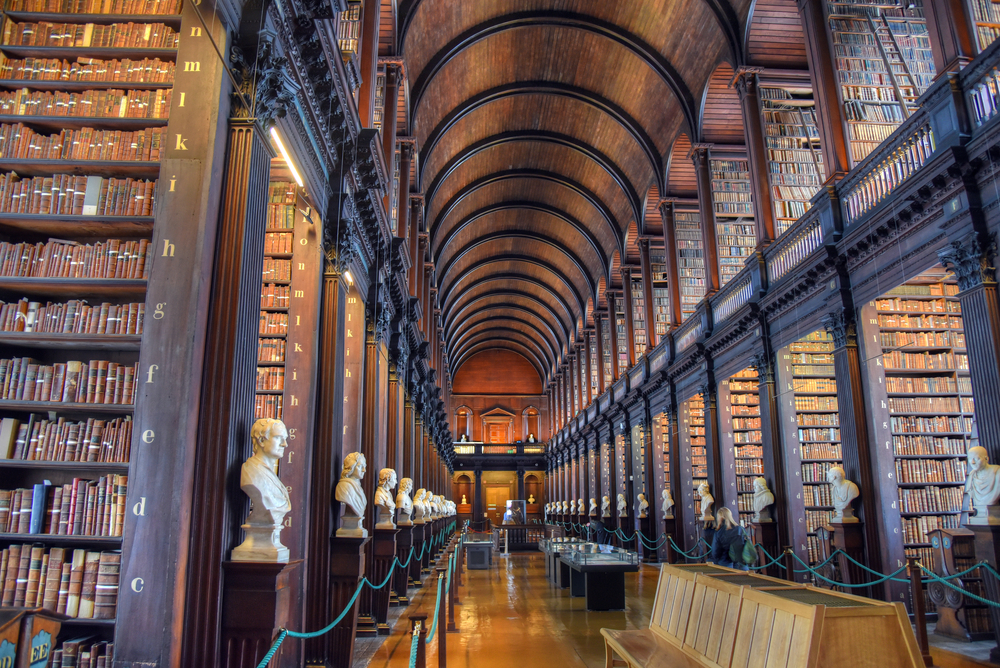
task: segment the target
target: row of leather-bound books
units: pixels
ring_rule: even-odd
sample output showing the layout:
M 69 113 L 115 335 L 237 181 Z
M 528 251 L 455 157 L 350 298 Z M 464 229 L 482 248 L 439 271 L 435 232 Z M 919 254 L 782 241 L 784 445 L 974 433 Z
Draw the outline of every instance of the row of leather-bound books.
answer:
M 24 332 L 111 335 L 137 335 L 142 333 L 145 307 L 144 303 L 111 304 L 107 302 L 91 305 L 84 300 L 73 300 L 63 303 L 40 303 L 23 298 L 17 302 L 7 303 L 0 301 L 0 332 Z
M 0 384 L 2 388 L 1 398 L 12 401 L 25 401 L 129 405 L 134 403 L 136 364 L 125 364 L 101 360 L 59 362 L 49 365 L 29 357 L 0 359 Z
M 56 58 L 42 58 L 29 57 L 21 59 L 0 58 L 0 79 L 77 82 L 88 81 L 107 83 L 169 83 L 173 81 L 176 66 L 174 62 L 162 60 L 158 58 L 128 59 L 105 59 L 82 57 L 72 61 Z
M 41 545 L 15 544 L 0 552 L 0 582 L 3 586 L 1 605 L 5 607 L 41 608 L 77 618 L 92 619 L 114 619 L 117 601 L 120 564 L 120 551 L 93 551 L 53 547 L 47 550 Z
M 14 418 L 3 418 L 0 422 L 0 459 L 24 461 L 127 463 L 129 459 L 133 420 L 128 416 L 111 419 L 89 418 L 77 421 L 69 420 L 63 417 L 50 418 L 32 413 L 25 422 Z
M 135 131 L 111 130 L 97 130 L 93 128 L 67 129 L 51 135 L 39 134 L 20 123 L 0 125 L 0 157 L 7 159 L 52 160 L 150 161 L 158 161 L 165 145 L 166 128 L 147 128 Z
M 51 239 L 47 242 L 27 243 L 0 242 L 0 276 L 17 277 L 146 279 L 148 271 L 148 240 L 120 240 L 114 239 L 85 244 L 57 239 Z
M 57 174 L 51 177 L 40 177 L 20 179 L 15 172 L 8 172 L 0 176 L 0 212 L 24 214 L 57 215 L 130 216 L 152 216 L 155 204 L 156 181 L 127 178 L 108 178 L 97 176 L 80 176 Z
M 4 25 L 2 44 L 7 46 L 130 48 L 176 48 L 178 41 L 178 34 L 170 27 L 162 23 L 117 23 L 105 25 L 90 23 L 16 22 L 8 20 Z
M 110 118 L 165 119 L 169 114 L 172 95 L 172 89 L 140 90 L 90 90 L 79 92 L 53 91 L 33 91 L 26 88 L 20 90 L 0 92 L 0 114 L 24 116 L 57 116 L 81 118 Z
M 8 0 L 6 8 L 9 11 L 86 14 L 124 14 L 165 15 L 176 14 L 180 11 L 181 0 Z
M 128 479 L 126 475 L 113 474 L 94 480 L 76 478 L 70 483 L 62 485 L 52 485 L 47 482 L 36 484 L 32 487 L 12 490 L 0 490 L 0 529 L 7 533 L 107 537 L 120 537 L 124 520 Z

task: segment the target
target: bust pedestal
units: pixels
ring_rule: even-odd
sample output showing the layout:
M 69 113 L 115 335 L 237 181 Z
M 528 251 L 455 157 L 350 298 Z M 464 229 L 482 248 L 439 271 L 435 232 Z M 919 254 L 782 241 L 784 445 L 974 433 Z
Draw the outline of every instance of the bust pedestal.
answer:
M 416 554 L 420 551 L 417 545 L 411 560 L 406 569 L 397 568 L 394 576 L 392 585 L 396 596 L 390 599 L 390 605 L 405 606 L 409 604 L 408 594 L 409 580 L 409 568 L 416 559 Z M 413 526 L 400 523 L 396 539 L 396 556 L 401 564 L 406 563 L 413 545 Z
M 640 540 L 637 535 L 637 545 L 640 549 L 640 552 L 643 556 L 643 560 L 647 563 L 656 563 L 658 560 L 658 556 L 655 550 L 646 547 L 646 545 L 654 545 L 656 541 L 652 526 L 651 517 L 638 518 L 639 526 L 639 531 L 644 539 Z
M 660 551 L 664 556 L 664 560 L 668 563 L 676 563 L 677 557 L 670 542 L 670 537 L 676 541 L 676 520 L 673 514 L 664 518 L 664 536 L 669 537 L 664 541 L 664 545 L 660 547 Z
M 422 550 L 425 555 L 427 550 L 424 546 L 424 524 L 414 522 L 412 529 L 412 545 L 414 549 L 414 554 L 409 563 L 408 569 L 409 585 L 413 587 L 420 587 L 422 583 L 421 580 L 421 573 L 423 565 Z
M 864 563 L 864 539 L 863 524 L 856 518 L 848 518 L 852 521 L 832 521 L 826 528 L 832 532 L 832 539 L 834 550 L 840 549 L 856 561 Z M 869 575 L 862 569 L 853 563 L 842 554 L 837 556 L 838 564 L 841 575 L 845 584 L 857 584 L 869 581 Z M 872 597 L 871 587 L 862 588 L 852 588 L 850 592 L 863 596 Z
M 996 570 L 1000 559 L 1000 524 L 974 524 L 970 523 L 962 526 L 975 534 L 975 552 L 977 560 L 985 561 Z M 990 650 L 990 662 L 995 663 L 1000 663 L 1000 608 L 989 606 L 994 637 L 996 638 L 998 645 Z M 995 601 L 1000 600 L 1000 581 L 988 574 L 984 574 L 983 581 L 985 592 L 985 598 Z
M 396 536 L 399 530 L 395 528 L 375 528 L 373 542 L 373 559 L 372 570 L 373 584 L 377 585 L 382 583 L 388 576 L 396 555 Z M 391 629 L 388 623 L 388 611 L 389 607 L 391 582 L 381 588 L 372 590 L 372 614 L 378 635 L 388 635 Z
M 344 610 L 354 594 L 365 571 L 365 547 L 371 539 L 367 537 L 335 537 L 331 539 L 330 564 L 330 619 L 334 618 Z M 358 617 L 358 605 L 356 600 L 354 604 L 341 621 L 329 634 L 329 654 L 331 665 L 338 666 L 353 666 L 353 656 Z
M 222 665 L 238 668 L 255 668 L 269 648 L 279 629 L 287 624 L 289 616 L 290 598 L 289 582 L 292 573 L 303 561 L 297 560 L 287 563 L 236 561 L 223 561 L 224 579 L 221 617 L 222 633 L 221 643 L 222 653 Z
M 763 519 L 759 521 L 752 521 L 751 524 L 756 541 L 775 559 L 780 555 L 777 527 L 777 523 L 771 519 Z M 780 572 L 780 561 L 762 570 L 764 574 L 774 577 L 783 577 L 783 572 Z M 769 559 L 758 549 L 758 566 L 768 563 Z M 762 518 L 765 513 L 761 512 Z

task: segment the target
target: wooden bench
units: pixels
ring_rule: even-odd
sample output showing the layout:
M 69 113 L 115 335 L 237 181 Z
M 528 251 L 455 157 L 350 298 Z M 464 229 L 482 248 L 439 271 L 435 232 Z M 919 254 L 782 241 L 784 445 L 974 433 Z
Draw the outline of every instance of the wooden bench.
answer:
M 723 668 L 828 668 L 850 666 L 889 668 L 916 668 L 923 663 L 905 610 L 901 603 L 887 603 L 706 564 L 675 566 L 662 565 L 649 629 L 637 630 L 600 629 L 606 644 L 606 668 L 623 665 L 632 668 L 702 667 Z

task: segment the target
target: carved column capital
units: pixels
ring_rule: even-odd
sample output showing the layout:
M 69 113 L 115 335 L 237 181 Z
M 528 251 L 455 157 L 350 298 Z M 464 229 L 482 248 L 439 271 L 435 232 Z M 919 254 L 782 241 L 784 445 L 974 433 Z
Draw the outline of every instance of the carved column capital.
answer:
M 706 167 L 707 169 L 710 154 L 711 144 L 705 143 L 699 143 L 691 145 L 692 146 L 689 156 L 693 161 L 696 167 Z
M 701 395 L 704 402 L 707 404 L 709 401 L 711 393 L 711 385 L 708 383 L 704 383 L 700 385 L 699 384 L 697 394 Z
M 982 285 L 996 284 L 993 260 L 997 254 L 997 238 L 995 233 L 990 233 L 984 243 L 976 233 L 959 240 L 953 241 L 946 247 L 938 251 L 938 256 L 944 265 L 951 268 L 955 272 L 961 291 Z
M 748 67 L 744 66 L 737 69 L 731 82 L 730 85 L 736 89 L 742 101 L 751 95 L 757 95 L 758 91 L 758 85 L 757 74 L 764 70 L 758 67 Z
M 853 315 L 845 309 L 841 309 L 830 313 L 823 317 L 822 323 L 827 332 L 831 333 L 836 348 L 840 348 L 849 345 L 856 345 L 857 341 L 856 332 L 856 324 Z
M 651 242 L 650 238 L 646 236 L 642 236 L 637 239 L 637 244 L 640 250 L 647 251 L 649 250 Z
M 773 372 L 773 366 L 771 362 L 770 356 L 763 352 L 759 352 L 752 356 L 750 366 L 757 370 L 758 376 L 758 384 L 772 383 L 774 381 Z

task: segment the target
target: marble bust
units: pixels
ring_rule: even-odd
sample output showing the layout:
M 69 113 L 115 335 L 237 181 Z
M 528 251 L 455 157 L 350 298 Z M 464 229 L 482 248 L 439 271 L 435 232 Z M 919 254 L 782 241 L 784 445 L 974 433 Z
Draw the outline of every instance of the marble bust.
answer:
M 283 518 L 290 509 L 290 497 L 285 486 L 276 475 L 275 469 L 284 452 L 288 435 L 285 425 L 279 420 L 265 418 L 255 421 L 250 433 L 253 453 L 242 466 L 240 480 L 241 489 L 251 500 L 251 509 L 243 528 L 247 538 L 232 551 L 232 561 L 247 561 L 285 563 L 289 562 L 289 550 L 279 541 Z
M 610 510 L 610 498 L 606 495 L 602 497 L 602 517 L 611 517 Z
M 714 521 L 713 509 L 714 497 L 711 495 L 709 486 L 707 482 L 703 480 L 697 489 L 701 500 L 700 505 L 701 514 L 700 521 Z
M 424 524 L 426 516 L 426 508 L 424 503 L 426 494 L 425 490 L 422 488 L 417 490 L 413 502 L 413 512 L 412 519 L 414 524 Z
M 425 520 L 429 520 L 436 519 L 436 510 L 435 497 L 431 490 L 427 490 L 424 498 Z
M 562 507 L 561 509 L 563 514 L 568 514 L 569 512 L 569 505 L 568 501 L 562 501 Z
M 403 478 L 400 482 L 398 491 L 396 497 L 396 506 L 399 512 L 397 524 L 400 526 L 412 526 L 413 524 L 411 517 L 413 509 L 413 504 L 409 495 L 413 488 L 413 480 L 409 478 Z
M 970 498 L 970 505 L 969 524 L 1000 524 L 1000 506 L 996 505 L 1000 497 L 1000 466 L 989 463 L 988 451 L 981 446 L 976 446 L 969 449 L 967 457 L 968 472 L 965 489 Z
M 661 508 L 664 518 L 672 517 L 672 509 L 674 505 L 674 501 L 671 494 L 670 489 L 664 489 L 661 493 L 662 502 L 661 504 Z
M 859 496 L 859 489 L 856 484 L 846 479 L 844 469 L 839 466 L 833 466 L 827 473 L 827 480 L 831 487 L 832 502 L 835 510 L 831 522 L 846 523 L 853 523 L 860 521 L 854 514 L 851 502 Z
M 374 502 L 379 511 L 378 522 L 375 526 L 376 529 L 396 529 L 394 518 L 396 507 L 391 491 L 397 484 L 397 476 L 395 470 L 387 468 L 383 468 L 379 474 L 378 485 L 375 492 Z
M 753 483 L 754 490 L 753 501 L 754 516 L 753 521 L 758 522 L 768 522 L 773 521 L 770 516 L 770 511 L 769 507 L 774 503 L 774 498 L 773 494 L 768 488 L 766 479 L 763 477 L 756 477 Z
M 593 516 L 597 514 L 597 506 L 595 498 L 591 497 L 589 500 L 590 504 L 589 509 L 589 515 Z
M 627 502 L 626 497 L 622 494 L 617 494 L 617 513 L 620 518 L 626 518 L 628 515 Z
M 576 510 L 577 514 L 582 515 L 585 513 L 585 504 L 583 498 L 579 498 L 577 502 L 577 506 Z
M 463 494 L 461 503 L 462 505 L 466 505 L 467 503 L 467 498 L 465 494 Z
M 644 494 L 640 493 L 638 496 L 638 508 L 637 512 L 640 519 L 644 519 L 648 517 L 648 512 L 649 504 L 646 499 Z
M 367 505 L 367 498 L 361 485 L 367 466 L 366 459 L 362 453 L 354 452 L 346 456 L 344 462 L 340 479 L 335 489 L 335 499 L 346 507 L 341 526 L 336 532 L 336 537 L 368 537 L 368 531 L 361 525 Z
M 528 503 L 528 504 L 532 504 L 532 505 L 536 503 L 534 498 L 533 494 L 529 494 Z

